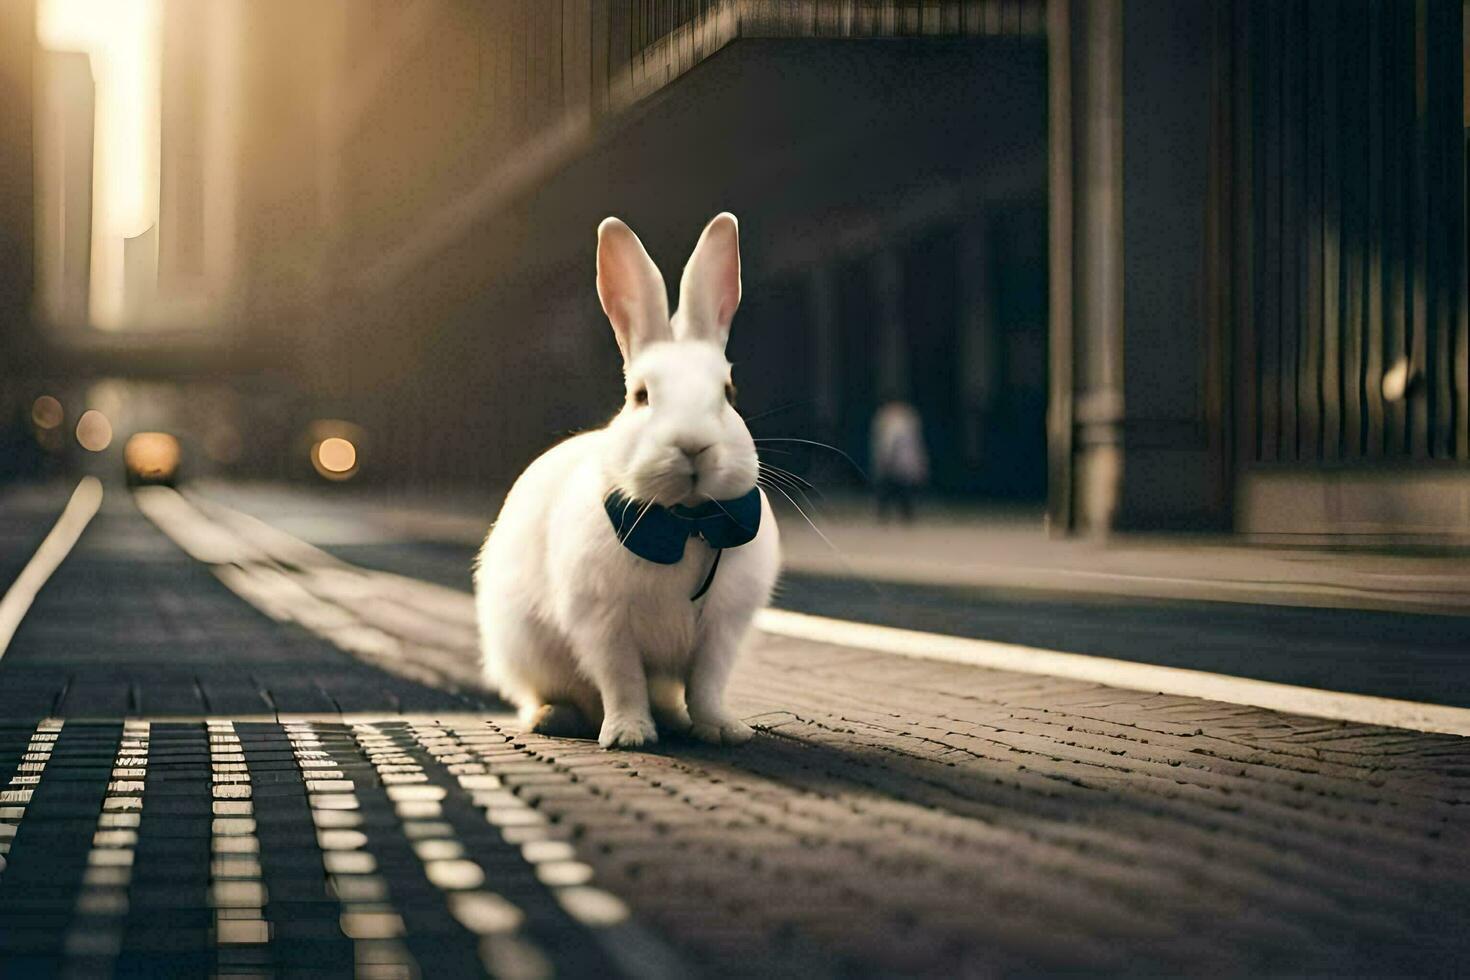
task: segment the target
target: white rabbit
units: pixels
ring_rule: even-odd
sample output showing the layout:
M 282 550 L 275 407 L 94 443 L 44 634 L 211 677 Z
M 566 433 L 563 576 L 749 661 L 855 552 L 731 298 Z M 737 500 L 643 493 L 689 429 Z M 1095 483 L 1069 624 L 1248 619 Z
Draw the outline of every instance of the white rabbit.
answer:
M 722 212 L 706 226 L 682 275 L 679 310 L 670 318 L 664 280 L 634 232 L 611 216 L 598 227 L 597 290 L 625 361 L 626 403 L 606 427 L 571 437 L 534 460 L 513 485 L 479 556 L 474 580 L 486 677 L 516 707 L 531 730 L 551 734 L 598 730 L 603 747 L 634 747 L 657 740 L 654 717 L 666 728 L 727 746 L 748 741 L 754 732 L 724 707 L 724 688 L 755 612 L 768 602 L 780 567 L 779 534 L 769 503 L 757 486 L 758 464 L 754 441 L 733 405 L 732 371 L 723 351 L 741 295 L 738 225 L 733 215 Z M 641 540 L 649 559 L 631 550 Z

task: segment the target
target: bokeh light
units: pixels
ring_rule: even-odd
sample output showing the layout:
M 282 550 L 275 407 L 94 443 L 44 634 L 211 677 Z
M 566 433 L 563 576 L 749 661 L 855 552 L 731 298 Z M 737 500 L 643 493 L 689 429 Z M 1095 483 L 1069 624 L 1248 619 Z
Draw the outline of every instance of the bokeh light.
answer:
M 124 447 L 124 461 L 127 469 L 134 479 L 142 481 L 170 481 L 177 475 L 181 456 L 180 444 L 174 436 L 160 432 L 140 432 L 129 437 Z
M 342 437 L 332 436 L 313 444 L 311 455 L 313 465 L 321 475 L 329 479 L 343 480 L 355 474 L 357 467 L 357 450 L 353 443 Z
M 1403 399 L 1409 387 L 1410 375 L 1410 367 L 1408 359 L 1401 357 L 1384 373 L 1381 384 L 1383 398 L 1389 402 L 1395 402 Z
M 103 413 L 94 409 L 84 412 L 77 423 L 76 436 L 79 444 L 85 449 L 92 452 L 102 452 L 110 446 L 113 438 L 113 429 L 110 421 Z
M 50 430 L 59 427 L 64 420 L 64 409 L 59 400 L 49 395 L 42 395 L 35 400 L 32 407 L 32 419 L 37 429 Z

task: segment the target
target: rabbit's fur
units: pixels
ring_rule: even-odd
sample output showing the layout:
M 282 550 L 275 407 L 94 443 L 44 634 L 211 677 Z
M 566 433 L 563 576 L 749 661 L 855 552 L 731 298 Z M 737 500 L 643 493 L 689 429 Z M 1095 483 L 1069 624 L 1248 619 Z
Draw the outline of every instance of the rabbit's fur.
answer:
M 623 548 L 603 506 L 615 490 L 641 507 L 650 502 L 667 506 L 737 498 L 756 486 L 758 467 L 754 442 L 732 403 L 725 341 L 741 295 L 738 225 L 733 215 L 722 213 L 707 225 L 682 275 L 679 308 L 670 318 L 665 282 L 635 234 L 617 218 L 607 218 L 598 228 L 597 289 L 624 358 L 626 402 L 608 426 L 572 437 L 535 459 L 513 485 L 480 554 L 474 583 L 485 669 L 489 681 L 518 708 L 525 725 L 551 735 L 596 730 L 604 747 L 633 747 L 657 740 L 654 718 L 665 728 L 724 745 L 746 742 L 753 731 L 725 708 L 723 690 L 753 616 L 769 599 L 780 564 L 777 524 L 762 491 L 760 528 L 750 543 L 725 550 L 708 592 L 695 603 L 691 598 L 708 576 L 715 554 L 703 540 L 691 537 L 678 564 L 655 564 Z

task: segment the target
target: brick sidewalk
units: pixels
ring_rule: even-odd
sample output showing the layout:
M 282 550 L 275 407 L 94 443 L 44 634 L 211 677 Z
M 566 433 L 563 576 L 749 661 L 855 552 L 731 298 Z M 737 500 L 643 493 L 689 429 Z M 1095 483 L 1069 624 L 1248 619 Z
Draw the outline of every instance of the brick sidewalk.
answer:
M 70 722 L 54 719 L 30 726 L 0 726 L 0 779 L 6 780 L 0 862 L 0 975 L 25 976 L 61 972 L 84 976 L 253 975 L 465 976 L 487 971 L 509 976 L 640 974 L 672 975 L 676 959 L 627 918 L 622 902 L 588 885 L 590 871 L 560 839 L 567 835 L 505 789 L 521 777 L 522 755 L 493 727 L 464 718 L 453 728 L 393 718 L 376 724 L 241 722 Z
M 45 724 L 13 714 L 0 734 L 0 793 L 0 832 L 12 841 L 0 879 L 0 951 L 44 966 L 102 956 L 136 973 L 171 965 L 341 969 L 366 961 L 452 974 L 474 969 L 653 972 L 756 976 L 963 975 L 1070 970 L 1141 973 L 1456 973 L 1470 949 L 1462 918 L 1469 904 L 1470 740 L 1278 715 L 1268 711 L 762 637 L 734 677 L 734 705 L 762 734 L 736 752 L 671 742 L 650 753 L 606 753 L 589 743 L 517 735 L 501 714 L 465 707 L 462 695 L 414 719 L 379 701 L 368 721 L 341 718 L 331 706 L 309 724 L 239 716 L 233 721 L 161 720 L 125 731 L 121 722 Z M 122 501 L 106 510 L 42 596 L 0 667 L 0 696 L 59 657 L 77 674 L 107 665 L 114 685 L 130 670 L 146 701 L 149 677 L 170 677 L 167 654 L 142 659 L 143 641 L 185 644 L 184 668 L 208 678 L 210 647 L 228 635 L 234 669 L 287 671 L 298 654 L 324 691 L 421 689 L 346 657 L 300 626 L 266 620 L 175 550 Z M 300 555 L 275 569 L 346 616 L 365 616 Z M 168 627 L 121 644 L 92 620 L 135 605 Z M 102 817 L 134 808 L 137 799 L 136 841 L 102 836 Z M 222 921 L 265 922 L 269 943 L 220 942 L 252 931 Z M 117 943 L 68 946 L 70 935 L 101 933 Z M 255 863 L 218 864 L 218 854 L 256 854 Z M 170 893 L 169 929 L 156 927 Z

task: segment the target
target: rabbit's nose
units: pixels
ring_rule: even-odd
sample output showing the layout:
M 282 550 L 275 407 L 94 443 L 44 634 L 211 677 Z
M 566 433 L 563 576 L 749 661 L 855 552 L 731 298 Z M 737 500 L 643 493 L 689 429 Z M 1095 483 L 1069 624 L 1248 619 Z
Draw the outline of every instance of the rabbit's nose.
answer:
M 711 448 L 713 444 L 705 444 L 698 446 L 693 446 L 685 445 L 679 447 L 681 451 L 692 465 L 701 454 Z

